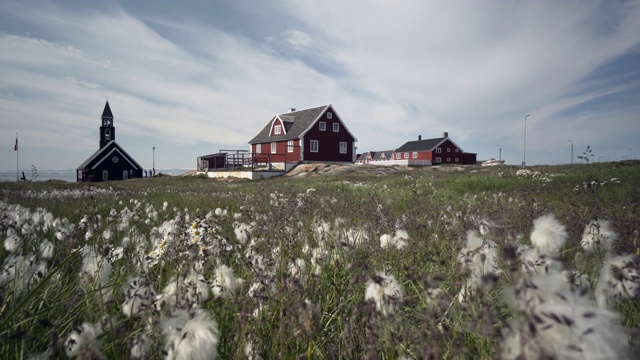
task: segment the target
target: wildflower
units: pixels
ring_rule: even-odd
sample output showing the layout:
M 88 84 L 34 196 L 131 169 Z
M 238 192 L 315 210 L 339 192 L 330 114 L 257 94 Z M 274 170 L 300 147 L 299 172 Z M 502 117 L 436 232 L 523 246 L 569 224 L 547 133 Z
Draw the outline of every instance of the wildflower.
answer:
M 100 342 L 98 338 L 100 332 L 93 324 L 85 322 L 82 325 L 71 330 L 65 341 L 64 346 L 67 356 L 88 359 L 102 359 L 106 357 L 100 352 Z
M 404 292 L 400 283 L 396 280 L 394 276 L 383 271 L 379 271 L 368 280 L 365 292 L 365 301 L 373 301 L 376 306 L 376 310 L 384 316 L 394 313 L 397 305 L 403 301 Z
M 537 274 L 546 274 L 558 272 L 562 270 L 562 263 L 555 254 L 551 255 L 540 251 L 539 249 L 526 246 L 524 246 L 519 249 L 520 258 L 522 263 L 522 270 L 530 275 Z
M 181 309 L 177 309 L 172 312 L 172 316 L 161 321 L 161 326 L 165 341 L 166 360 L 186 360 L 188 359 L 199 360 L 217 359 L 217 347 L 219 340 L 219 332 L 216 321 L 211 318 L 209 313 L 202 309 L 197 309 L 191 312 Z
M 122 306 L 123 313 L 128 317 L 139 313 L 139 312 L 151 307 L 155 301 L 157 295 L 155 289 L 145 278 L 137 277 L 130 281 L 124 293 L 125 299 Z
M 401 229 L 397 229 L 394 237 L 389 234 L 383 234 L 380 238 L 380 244 L 381 248 L 393 247 L 399 250 L 404 249 L 408 244 L 409 235 L 405 230 Z
M 300 303 L 298 314 L 299 312 L 298 321 L 299 328 L 294 331 L 295 336 L 304 335 L 310 337 L 319 332 L 320 328 L 320 320 L 321 316 L 320 311 L 310 300 L 306 299 Z
M 19 249 L 20 243 L 20 239 L 13 229 L 9 228 L 7 231 L 7 237 L 4 242 L 4 246 L 7 251 L 11 252 L 15 252 Z
M 306 264 L 304 260 L 300 258 L 296 258 L 298 259 L 291 260 L 293 261 L 290 263 L 288 268 L 289 274 L 292 278 L 300 280 L 306 275 Z
M 502 359 L 526 359 L 549 358 L 576 359 L 609 359 L 628 358 L 629 350 L 624 331 L 620 325 L 616 314 L 605 309 L 598 309 L 588 296 L 588 291 L 576 292 L 571 290 L 560 274 L 541 275 L 523 279 L 514 286 L 510 295 L 511 306 L 517 310 L 516 316 L 504 330 L 502 345 Z
M 243 349 L 244 351 L 245 359 L 250 360 L 261 360 L 262 358 L 253 347 L 253 344 L 251 340 L 247 340 L 244 344 Z
M 96 253 L 91 245 L 86 245 L 83 249 L 83 259 L 81 277 L 89 284 L 96 282 L 97 285 L 101 287 L 106 285 L 111 274 L 112 268 L 111 264 L 102 256 Z
M 214 296 L 217 297 L 227 298 L 228 299 L 233 297 L 236 291 L 242 283 L 242 280 L 238 279 L 235 277 L 232 269 L 225 265 L 221 265 L 216 269 L 214 278 L 211 282 L 211 289 Z
M 606 251 L 610 250 L 613 242 L 618 238 L 618 234 L 613 230 L 610 222 L 606 220 L 602 220 L 594 219 L 586 226 L 582 236 L 581 245 L 587 252 L 598 248 Z
M 531 234 L 531 242 L 541 253 L 550 254 L 557 254 L 566 241 L 567 235 L 566 227 L 559 222 L 553 214 L 546 214 L 534 220 L 534 228 Z
M 640 257 L 633 255 L 626 255 L 624 256 L 618 256 L 607 260 L 601 270 L 595 293 L 595 297 L 599 307 L 606 308 L 612 305 L 616 301 L 622 299 L 636 299 L 640 298 Z
M 53 243 L 47 240 L 45 240 L 40 244 L 39 249 L 39 251 L 42 257 L 45 258 L 49 259 L 52 257 L 53 253 L 54 246 Z

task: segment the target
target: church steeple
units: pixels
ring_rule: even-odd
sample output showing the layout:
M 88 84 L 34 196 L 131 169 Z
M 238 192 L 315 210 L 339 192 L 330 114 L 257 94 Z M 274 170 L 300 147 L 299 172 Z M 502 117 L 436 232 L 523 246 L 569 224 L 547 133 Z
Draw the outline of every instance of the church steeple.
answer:
M 106 101 L 105 107 L 103 111 L 101 119 L 102 119 L 102 123 L 100 127 L 100 148 L 102 148 L 111 141 L 115 140 L 115 129 L 113 121 L 114 118 L 109 105 L 108 100 Z

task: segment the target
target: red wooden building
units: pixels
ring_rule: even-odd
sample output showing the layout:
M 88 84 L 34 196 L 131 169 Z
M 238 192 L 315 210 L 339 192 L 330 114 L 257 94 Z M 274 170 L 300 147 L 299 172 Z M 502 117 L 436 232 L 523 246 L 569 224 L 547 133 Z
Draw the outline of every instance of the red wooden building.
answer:
M 393 152 L 394 160 L 429 160 L 433 165 L 444 164 L 457 164 L 476 165 L 476 154 L 466 152 L 448 137 L 448 132 L 443 132 L 442 137 L 422 140 L 420 135 L 416 141 L 409 141 Z
M 348 129 L 331 104 L 302 110 L 291 109 L 288 113 L 275 115 L 249 143 L 251 147 L 251 151 L 257 159 L 269 158 L 271 163 L 327 162 L 354 162 L 356 155 L 356 138 Z

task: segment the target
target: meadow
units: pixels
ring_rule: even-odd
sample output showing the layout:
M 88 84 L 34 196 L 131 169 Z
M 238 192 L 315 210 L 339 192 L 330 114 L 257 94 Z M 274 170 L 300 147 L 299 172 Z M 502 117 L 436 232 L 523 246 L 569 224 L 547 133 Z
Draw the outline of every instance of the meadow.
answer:
M 555 358 L 640 358 L 640 212 L 640 161 L 623 162 L 531 167 L 524 171 L 514 167 L 467 167 L 460 171 L 418 168 L 393 174 L 349 173 L 336 176 L 281 177 L 258 181 L 218 181 L 200 177 L 169 177 L 89 184 L 54 182 L 0 183 L 0 346 L 0 358 L 165 359 L 343 359 L 499 358 L 512 359 Z

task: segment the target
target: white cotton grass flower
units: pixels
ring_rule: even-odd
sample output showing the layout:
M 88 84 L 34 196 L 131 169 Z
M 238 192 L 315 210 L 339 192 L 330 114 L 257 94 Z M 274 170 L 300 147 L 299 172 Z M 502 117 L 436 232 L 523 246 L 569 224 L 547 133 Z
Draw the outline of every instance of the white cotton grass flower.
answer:
M 215 274 L 213 279 L 211 282 L 211 290 L 213 294 L 216 298 L 220 297 L 225 299 L 229 299 L 233 298 L 236 292 L 244 281 L 236 278 L 234 274 L 232 269 L 225 265 L 221 265 L 215 270 Z
M 306 264 L 304 260 L 305 259 L 297 258 L 292 260 L 288 267 L 288 272 L 291 277 L 298 280 L 302 280 L 302 278 L 306 275 L 307 271 Z
M 54 244 L 48 240 L 44 240 L 40 245 L 39 247 L 39 251 L 40 255 L 44 258 L 49 259 L 53 256 Z
M 395 235 L 393 236 L 389 234 L 385 234 L 381 235 L 380 240 L 380 247 L 384 249 L 387 248 L 394 248 L 400 250 L 404 249 L 408 245 L 408 241 L 410 237 L 406 231 L 402 229 L 397 229 Z
M 251 340 L 247 340 L 244 344 L 243 349 L 244 355 L 246 360 L 262 360 L 262 358 L 259 354 L 254 348 L 253 344 Z
M 594 219 L 588 224 L 586 226 L 582 236 L 581 243 L 582 248 L 587 251 L 591 251 L 597 249 L 608 251 L 611 249 L 612 243 L 618 239 L 618 235 L 613 228 L 612 224 L 606 220 L 602 220 Z
M 566 227 L 557 220 L 554 214 L 546 214 L 534 220 L 534 227 L 531 236 L 531 244 L 535 247 L 542 253 L 549 254 L 558 254 L 560 250 L 564 245 L 568 236 Z
M 404 291 L 402 286 L 393 275 L 383 271 L 377 271 L 375 275 L 368 280 L 365 292 L 365 301 L 370 301 L 374 302 L 377 311 L 384 316 L 387 316 L 394 313 L 397 307 L 402 303 L 404 296 Z
M 618 301 L 622 299 L 640 299 L 640 257 L 633 255 L 625 255 L 611 258 L 606 260 L 601 270 L 595 292 L 595 297 L 599 307 L 604 308 L 608 308 L 614 305 Z
M 148 280 L 142 277 L 136 277 L 131 279 L 124 292 L 124 301 L 122 305 L 122 310 L 125 316 L 130 317 L 152 307 L 155 301 L 157 294 L 152 284 L 149 283 Z
M 47 265 L 45 261 L 36 262 L 36 255 L 30 255 L 25 256 L 14 254 L 6 259 L 2 269 L 0 272 L 0 287 L 10 286 L 14 286 L 14 290 L 19 294 L 26 290 L 31 288 L 39 283 L 43 279 L 47 272 Z
M 218 357 L 217 348 L 220 336 L 217 324 L 206 310 L 202 309 L 197 309 L 191 312 L 181 309 L 177 309 L 172 312 L 172 316 L 161 321 L 162 332 L 165 342 L 164 348 L 166 355 L 165 359 L 170 360 L 214 360 Z
M 138 333 L 132 340 L 131 344 L 130 357 L 133 360 L 140 360 L 149 358 L 150 341 L 147 335 L 143 333 Z
M 68 335 L 64 343 L 65 353 L 70 357 L 76 357 L 82 359 L 102 359 L 106 357 L 100 352 L 101 345 L 98 338 L 101 332 L 97 327 L 90 323 L 86 322 L 80 326 L 72 329 Z
M 516 309 L 515 316 L 503 331 L 502 359 L 530 359 L 547 358 L 570 359 L 623 359 L 629 356 L 629 347 L 624 329 L 620 325 L 617 313 L 604 309 L 600 309 L 588 298 L 588 291 L 573 292 L 561 274 L 541 275 L 523 279 L 514 286 L 510 295 L 511 306 Z
M 7 231 L 7 236 L 4 242 L 4 246 L 7 251 L 13 253 L 17 252 L 18 249 L 19 251 L 21 241 L 17 234 L 15 232 L 11 227 Z
M 519 248 L 519 252 L 522 265 L 522 270 L 529 275 L 556 273 L 562 271 L 562 263 L 556 254 L 549 254 L 541 251 L 537 248 L 525 246 Z
M 107 260 L 107 259 L 97 253 L 91 245 L 86 245 L 83 249 L 83 258 L 82 269 L 80 275 L 85 282 L 89 284 L 95 284 L 99 287 L 103 287 L 108 283 L 112 270 L 112 265 Z
M 234 223 L 234 232 L 238 241 L 243 244 L 249 239 L 253 230 L 253 226 L 251 224 L 241 223 Z

